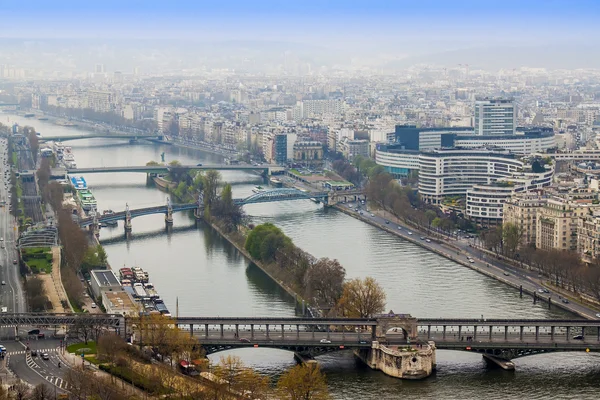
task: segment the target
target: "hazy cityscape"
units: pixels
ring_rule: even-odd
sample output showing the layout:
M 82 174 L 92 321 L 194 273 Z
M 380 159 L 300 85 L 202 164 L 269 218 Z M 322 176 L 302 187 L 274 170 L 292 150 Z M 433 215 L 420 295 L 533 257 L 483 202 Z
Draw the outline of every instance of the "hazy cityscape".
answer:
M 600 6 L 592 1 L 509 1 L 493 5 L 475 1 L 272 2 L 114 2 L 83 4 L 67 0 L 52 3 L 0 4 L 0 255 L 0 399 L 397 399 L 409 396 L 426 399 L 595 399 L 600 389 L 600 75 L 600 61 L 594 45 Z

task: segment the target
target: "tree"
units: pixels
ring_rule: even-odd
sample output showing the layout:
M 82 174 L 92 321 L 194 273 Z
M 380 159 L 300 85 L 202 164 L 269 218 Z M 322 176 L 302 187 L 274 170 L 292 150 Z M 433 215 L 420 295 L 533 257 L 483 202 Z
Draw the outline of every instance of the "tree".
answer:
M 31 392 L 29 386 L 25 383 L 21 381 L 20 380 L 17 384 L 13 385 L 13 399 L 16 400 L 24 400 L 28 398 Z
M 50 160 L 47 156 L 41 159 L 40 167 L 37 172 L 38 184 L 39 184 L 40 192 L 43 193 L 49 183 L 50 175 L 51 175 Z
M 284 373 L 279 379 L 277 385 L 278 393 L 281 399 L 298 400 L 323 400 L 330 399 L 324 375 L 321 371 L 317 363 L 311 363 L 309 364 L 301 364 L 294 367 Z
M 54 395 L 54 391 L 51 390 L 49 386 L 43 383 L 40 383 L 34 388 L 31 394 L 30 399 L 35 400 L 46 400 L 55 399 Z
M 214 170 L 209 170 L 204 174 L 203 185 L 203 200 L 205 206 L 212 206 L 217 200 L 217 191 L 220 184 L 221 176 L 219 172 Z
M 343 266 L 336 260 L 331 260 L 327 258 L 322 258 L 310 266 L 306 272 L 305 280 L 306 296 L 310 299 L 314 299 L 319 306 L 324 307 L 333 307 L 339 300 L 343 291 L 343 285 L 346 272 Z
M 359 318 L 369 318 L 376 314 L 384 311 L 386 303 L 386 294 L 380 285 L 372 277 L 368 277 L 362 280 L 358 278 L 348 281 L 344 285 L 342 295 L 338 303 L 338 307 L 346 317 Z
M 57 182 L 50 182 L 45 188 L 42 193 L 46 202 L 57 212 L 62 208 L 63 199 L 64 195 L 62 186 Z
M 260 260 L 269 262 L 274 260 L 277 252 L 291 246 L 292 242 L 290 238 L 283 234 L 281 230 L 271 223 L 265 223 L 256 227 L 251 231 L 246 240 L 245 247 L 252 257 Z
M 437 214 L 435 211 L 431 210 L 427 210 L 425 213 L 428 223 L 429 224 L 428 227 L 431 228 L 432 222 L 437 218 Z
M 517 251 L 521 243 L 523 235 L 523 230 L 522 226 L 516 224 L 510 223 L 506 223 L 502 225 L 502 236 L 503 246 L 505 251 L 505 255 L 509 257 L 514 258 Z
M 112 363 L 114 363 L 116 359 L 121 352 L 125 350 L 126 344 L 124 340 L 120 336 L 113 333 L 106 333 L 101 335 L 100 334 L 97 344 L 97 348 L 98 354 L 102 360 Z

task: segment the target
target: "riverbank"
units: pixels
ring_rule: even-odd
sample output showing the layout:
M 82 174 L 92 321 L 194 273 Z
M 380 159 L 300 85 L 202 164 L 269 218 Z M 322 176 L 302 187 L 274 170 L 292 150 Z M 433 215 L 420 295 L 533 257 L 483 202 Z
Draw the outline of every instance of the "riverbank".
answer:
M 275 276 L 267 265 L 253 258 L 245 248 L 243 244 L 233 238 L 231 234 L 225 233 L 218 225 L 215 221 L 207 221 L 204 219 L 202 220 L 218 233 L 239 251 L 245 258 L 253 263 L 267 276 L 295 301 L 296 306 L 300 306 L 304 313 L 305 307 L 309 307 L 309 303 L 304 299 L 298 293 Z
M 394 223 L 386 224 L 384 218 L 380 221 L 353 211 L 340 205 L 335 205 L 336 209 L 361 221 L 395 235 L 403 239 L 484 275 L 516 289 L 523 293 L 531 296 L 537 301 L 547 302 L 549 307 L 553 306 L 587 319 L 594 319 L 597 311 L 582 304 L 564 303 L 558 299 L 553 300 L 552 295 L 538 293 L 538 289 L 544 286 L 542 282 L 535 282 L 514 273 L 510 273 L 481 259 L 475 255 L 467 255 L 458 247 L 448 242 L 432 238 L 425 233 L 419 231 L 412 227 L 408 227 L 394 217 L 386 217 L 389 221 Z M 430 243 L 419 238 L 430 237 Z M 468 257 L 472 258 L 474 262 L 469 262 Z

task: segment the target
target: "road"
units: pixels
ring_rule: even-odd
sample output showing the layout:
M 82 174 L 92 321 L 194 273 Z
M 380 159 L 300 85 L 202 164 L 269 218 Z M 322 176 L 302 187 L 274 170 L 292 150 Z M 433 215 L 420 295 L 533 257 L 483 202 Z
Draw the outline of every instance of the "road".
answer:
M 600 319 L 600 313 L 596 310 L 579 303 L 573 302 L 564 303 L 562 297 L 550 289 L 546 292 L 540 293 L 544 288 L 542 281 L 536 272 L 526 270 L 511 266 L 486 254 L 474 247 L 470 241 L 464 237 L 457 239 L 452 238 L 441 240 L 427 237 L 428 235 L 408 226 L 388 213 L 368 211 L 365 205 L 356 202 L 340 204 L 347 212 L 356 217 L 364 219 L 381 228 L 391 232 L 410 241 L 417 241 L 424 247 L 442 253 L 448 258 L 469 264 L 473 269 L 483 271 L 488 275 L 492 276 L 499 280 L 517 287 L 522 286 L 525 291 L 535 292 L 537 297 L 545 302 L 550 298 L 555 305 L 586 318 L 591 319 Z M 473 262 L 469 262 L 468 258 L 472 258 Z
M 28 339 L 26 338 L 19 342 L 13 340 L 3 343 L 7 349 L 6 365 L 21 379 L 34 386 L 42 383 L 49 385 L 55 389 L 56 393 L 63 393 L 66 387 L 65 376 L 70 367 L 59 357 L 61 342 L 59 339 L 41 339 L 37 340 L 34 336 Z M 26 351 L 27 346 L 36 351 L 38 355 L 32 357 L 30 352 Z M 47 353 L 49 360 L 44 360 L 42 356 L 43 353 Z M 51 332 L 47 332 L 46 336 L 50 338 Z
M 3 283 L 0 287 L 0 307 L 7 307 L 7 312 L 13 312 L 17 313 L 26 312 L 24 291 L 23 290 L 18 269 L 18 265 L 13 262 L 18 259 L 16 247 L 17 239 L 16 223 L 9 211 L 9 199 L 10 187 L 7 185 L 10 174 L 10 170 L 6 159 L 7 143 L 5 139 L 0 139 L 0 175 L 4 184 L 0 184 L 0 200 L 8 202 L 0 208 L 0 279 Z

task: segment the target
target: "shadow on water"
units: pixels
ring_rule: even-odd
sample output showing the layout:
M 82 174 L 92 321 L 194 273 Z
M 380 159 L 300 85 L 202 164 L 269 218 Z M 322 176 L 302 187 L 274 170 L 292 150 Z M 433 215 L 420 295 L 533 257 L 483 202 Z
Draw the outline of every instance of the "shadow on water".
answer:
M 295 304 L 295 298 L 284 290 L 277 284 L 253 262 L 248 262 L 248 265 L 246 269 L 246 276 L 251 288 L 265 294 L 274 299 L 283 299 L 291 304 Z
M 170 229 L 163 228 L 149 232 L 137 233 L 134 231 L 127 235 L 124 232 L 122 235 L 111 237 L 107 239 L 101 239 L 100 242 L 103 245 L 109 245 L 130 242 L 143 241 L 147 239 L 159 237 L 166 235 L 168 237 L 178 233 L 190 232 L 191 231 L 196 230 L 196 225 L 190 226 L 171 227 Z M 122 226 L 113 228 L 123 230 Z

